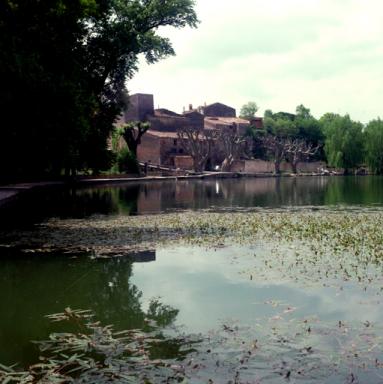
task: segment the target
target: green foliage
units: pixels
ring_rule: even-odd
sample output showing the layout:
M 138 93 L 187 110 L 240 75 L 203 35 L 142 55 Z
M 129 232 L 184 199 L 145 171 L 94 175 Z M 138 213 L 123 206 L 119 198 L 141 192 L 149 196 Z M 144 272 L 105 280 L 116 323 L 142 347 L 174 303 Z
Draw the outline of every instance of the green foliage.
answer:
M 296 106 L 296 112 L 295 123 L 297 127 L 298 131 L 297 138 L 304 140 L 306 143 L 310 143 L 314 146 L 320 146 L 324 141 L 324 136 L 321 127 L 321 125 L 317 119 L 313 117 L 309 109 L 302 105 Z M 322 146 L 319 151 L 313 157 L 318 160 L 324 160 L 324 152 Z
M 366 159 L 367 163 L 373 172 L 380 174 L 383 174 L 383 121 L 379 118 L 369 122 L 365 129 L 365 139 Z
M 268 160 L 268 154 L 266 149 L 263 145 L 263 140 L 266 134 L 267 133 L 265 129 L 258 129 L 254 126 L 251 126 L 247 129 L 246 134 L 246 138 L 247 136 L 250 140 L 251 144 L 250 150 L 251 152 L 251 156 L 256 159 L 259 159 Z
M 298 137 L 303 139 L 309 142 L 316 144 L 323 141 L 324 139 L 323 133 L 321 129 L 321 126 L 318 120 L 313 117 L 305 118 L 300 118 L 298 116 L 295 122 L 298 129 Z
M 251 120 L 256 117 L 255 116 L 255 115 L 259 108 L 258 107 L 256 103 L 252 101 L 249 101 L 249 102 L 243 105 L 240 111 L 240 117 L 244 119 Z
M 147 132 L 150 127 L 150 123 L 146 122 L 133 121 L 133 122 L 127 124 L 120 128 L 120 134 L 124 139 L 129 149 L 134 156 L 137 157 L 137 150 L 138 146 L 141 142 L 142 136 Z
M 138 162 L 136 158 L 133 153 L 128 149 L 130 148 L 125 147 L 120 150 L 117 155 L 117 159 L 118 171 L 122 173 L 139 173 L 139 167 Z
M 271 118 L 273 117 L 273 113 L 272 110 L 268 109 L 266 110 L 265 110 L 264 114 L 264 118 Z
M 309 119 L 313 117 L 311 114 L 310 109 L 305 107 L 303 104 L 301 104 L 296 107 L 296 118 L 305 119 Z
M 295 137 L 298 133 L 298 129 L 294 121 L 293 121 L 288 118 L 283 118 L 278 115 L 274 115 L 272 118 L 268 117 L 264 119 L 264 127 L 267 132 L 278 137 Z
M 327 157 L 328 164 L 332 166 L 343 168 L 347 171 L 360 165 L 363 160 L 364 154 L 364 146 L 363 125 L 358 122 L 352 121 L 349 115 L 342 116 L 333 114 L 325 114 L 320 120 L 325 138 L 325 145 L 324 149 Z
M 157 31 L 160 26 L 183 27 L 187 25 L 195 27 L 197 23 L 193 0 L 146 1 L 132 0 L 128 1 L 114 0 L 81 0 L 23 1 L 2 1 L 0 5 L 0 80 L 2 87 L 0 94 L 0 109 L 3 113 L 0 147 L 0 178 L 57 175 L 64 169 L 68 172 L 91 168 L 97 171 L 108 168 L 110 160 L 107 150 L 107 141 L 112 130 L 115 119 L 126 103 L 125 81 L 132 77 L 137 69 L 138 55 L 143 54 L 149 63 L 154 63 L 163 58 L 174 54 L 170 41 L 158 35 Z
M 294 121 L 296 116 L 293 114 L 286 112 L 278 112 L 272 115 L 274 119 L 278 119 Z

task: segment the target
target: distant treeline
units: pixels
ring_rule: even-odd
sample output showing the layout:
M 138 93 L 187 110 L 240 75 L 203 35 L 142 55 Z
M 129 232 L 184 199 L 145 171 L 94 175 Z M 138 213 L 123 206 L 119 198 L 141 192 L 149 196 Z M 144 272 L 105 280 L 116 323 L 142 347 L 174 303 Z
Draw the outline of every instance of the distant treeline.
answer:
M 296 109 L 296 114 L 282 112 L 274 113 L 270 110 L 265 110 L 262 130 L 252 127 L 250 134 L 254 138 L 253 153 L 254 157 L 276 160 L 279 154 L 275 142 L 280 145 L 279 152 L 283 151 L 284 158 L 291 162 L 292 146 L 295 142 L 295 149 L 299 146 L 302 157 L 326 161 L 329 166 L 344 169 L 346 173 L 351 171 L 360 166 L 366 166 L 374 173 L 383 174 L 383 122 L 380 118 L 370 121 L 367 125 L 352 120 L 349 115 L 342 116 L 334 113 L 327 113 L 317 120 L 304 105 L 299 105 Z M 274 137 L 274 146 L 270 145 L 267 137 Z

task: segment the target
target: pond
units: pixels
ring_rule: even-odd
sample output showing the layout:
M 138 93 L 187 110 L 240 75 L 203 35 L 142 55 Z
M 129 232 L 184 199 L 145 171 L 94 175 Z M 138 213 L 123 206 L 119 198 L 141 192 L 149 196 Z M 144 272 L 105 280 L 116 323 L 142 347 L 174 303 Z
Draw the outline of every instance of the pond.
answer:
M 166 342 L 152 353 L 154 357 L 182 365 L 184 374 L 191 383 L 235 383 L 324 382 L 333 383 L 356 382 L 381 383 L 383 375 L 383 307 L 381 302 L 383 290 L 383 179 L 379 177 L 301 177 L 297 178 L 249 178 L 199 181 L 185 180 L 81 188 L 70 190 L 51 190 L 28 196 L 1 211 L 0 338 L 0 364 L 18 363 L 22 368 L 37 361 L 40 350 L 30 341 L 47 339 L 49 334 L 62 329 L 44 316 L 67 308 L 91 310 L 102 324 L 113 324 L 116 330 L 145 329 L 154 321 L 160 332 L 168 338 L 195 339 L 192 350 Z M 152 382 L 162 382 L 162 376 Z

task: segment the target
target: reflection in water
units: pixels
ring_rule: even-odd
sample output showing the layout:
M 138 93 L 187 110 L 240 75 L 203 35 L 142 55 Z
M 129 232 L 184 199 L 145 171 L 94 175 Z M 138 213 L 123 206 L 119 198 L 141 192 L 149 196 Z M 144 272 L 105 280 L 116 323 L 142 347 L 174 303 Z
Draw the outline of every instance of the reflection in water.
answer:
M 251 178 L 208 180 L 180 180 L 176 182 L 161 182 L 142 185 L 138 195 L 137 208 L 137 213 L 141 214 L 158 212 L 162 212 L 171 209 L 194 209 L 219 208 L 279 207 L 288 206 L 319 206 L 345 204 L 367 205 L 376 204 L 383 205 L 383 179 L 378 177 L 287 177 L 285 178 Z
M 342 283 L 342 289 L 320 284 L 303 288 L 275 272 L 273 281 L 249 279 L 249 275 L 241 273 L 254 264 L 254 257 L 269 251 L 261 244 L 250 246 L 233 246 L 216 249 L 208 249 L 190 246 L 165 248 L 132 256 L 141 262 L 156 257 L 156 262 L 133 263 L 125 258 L 91 260 L 87 258 L 69 259 L 65 257 L 41 257 L 2 261 L 3 269 L 0 280 L 0 343 L 8 348 L 0 350 L 0 362 L 7 363 L 18 361 L 24 364 L 36 359 L 36 352 L 28 340 L 45 339 L 49 333 L 58 330 L 42 317 L 48 313 L 59 312 L 66 307 L 92 309 L 103 324 L 114 324 L 116 329 L 145 328 L 147 318 L 164 327 L 174 323 L 187 333 L 215 330 L 201 346 L 202 358 L 216 341 L 227 343 L 214 346 L 222 355 L 225 363 L 218 369 L 216 363 L 218 356 L 207 352 L 214 375 L 227 367 L 238 366 L 237 356 L 246 356 L 248 345 L 256 339 L 259 347 L 252 356 L 253 366 L 249 366 L 248 375 L 273 373 L 275 379 L 275 362 L 287 362 L 298 370 L 313 363 L 317 371 L 325 372 L 327 356 L 338 352 L 340 357 L 345 347 L 353 351 L 352 343 L 357 340 L 360 353 L 365 353 L 366 340 L 358 337 L 368 337 L 372 346 L 372 355 L 383 359 L 379 342 L 382 330 L 378 327 L 383 317 L 383 307 L 376 304 L 379 298 L 364 290 L 356 282 Z M 185 351 L 181 343 L 155 346 L 152 358 L 185 357 Z M 315 359 L 311 359 L 311 353 L 302 354 L 304 348 L 313 348 Z M 334 340 L 333 334 L 342 341 L 342 349 Z M 338 370 L 343 372 L 347 367 L 341 362 Z M 226 382 L 229 376 L 223 376 L 219 382 Z M 338 383 L 345 382 L 333 379 L 328 382 Z M 348 326 L 339 327 L 339 321 Z M 219 338 L 212 336 L 218 331 Z M 349 359 L 343 354 L 341 359 Z
M 143 263 L 151 262 L 156 261 L 156 251 L 154 250 L 146 250 L 144 251 L 131 253 L 129 256 L 129 259 L 134 262 Z
M 87 258 L 47 257 L 40 257 L 36 256 L 13 259 L 3 258 L 0 279 L 0 345 L 8 348 L 0 348 L 0 363 L 29 362 L 35 358 L 36 350 L 29 340 L 45 339 L 54 328 L 43 316 L 62 311 L 65 307 L 91 309 L 103 324 L 112 324 L 118 329 L 145 328 L 146 319 L 152 319 L 157 321 L 159 325 L 164 326 L 170 325 L 176 318 L 178 310 L 162 304 L 159 300 L 150 301 L 145 312 L 141 305 L 142 292 L 131 282 L 132 270 L 132 263 L 130 258 L 101 259 L 91 260 Z M 155 260 L 155 251 L 132 254 L 133 259 L 143 262 Z
M 129 215 L 165 212 L 169 210 L 179 209 L 236 208 L 302 206 L 353 205 L 383 205 L 383 178 L 378 176 L 350 176 L 348 177 L 296 177 L 274 178 L 248 178 L 209 180 L 179 180 L 133 183 L 115 186 L 82 187 L 77 189 L 61 189 L 37 192 L 21 198 L 17 205 L 13 204 L 1 209 L 0 226 L 20 225 L 38 221 L 51 217 L 68 218 L 83 218 L 92 215 Z
M 0 363 L 10 364 L 17 361 L 24 364 L 36 359 L 36 349 L 28 340 L 44 339 L 56 328 L 42 317 L 50 313 L 60 312 L 66 307 L 92 309 L 103 324 L 114 324 L 116 329 L 141 328 L 147 324 L 146 319 L 153 319 L 163 327 L 177 321 L 177 325 L 185 325 L 185 330 L 199 332 L 215 328 L 219 322 L 234 318 L 244 324 L 261 324 L 264 331 L 270 331 L 275 321 L 285 319 L 288 331 L 293 318 L 299 320 L 316 315 L 323 321 L 338 328 L 339 321 L 360 324 L 381 323 L 383 312 L 379 297 L 351 282 L 342 284 L 342 291 L 330 286 L 301 287 L 277 277 L 272 282 L 256 281 L 238 273 L 254 262 L 254 257 L 261 249 L 241 247 L 232 247 L 209 251 L 194 247 L 176 248 L 172 248 L 133 254 L 128 258 L 100 259 L 30 256 L 8 258 L 1 250 L 0 299 Z M 356 205 L 383 205 L 383 177 L 298 177 L 294 178 L 251 178 L 197 181 L 193 180 L 161 181 L 150 183 L 135 183 L 117 187 L 102 187 L 53 190 L 23 197 L 17 206 L 11 205 L 1 210 L 0 226 L 28 224 L 50 217 L 69 217 L 80 218 L 92 215 L 129 215 L 164 212 L 176 209 L 214 209 L 260 207 Z M 167 305 L 151 298 L 160 296 Z

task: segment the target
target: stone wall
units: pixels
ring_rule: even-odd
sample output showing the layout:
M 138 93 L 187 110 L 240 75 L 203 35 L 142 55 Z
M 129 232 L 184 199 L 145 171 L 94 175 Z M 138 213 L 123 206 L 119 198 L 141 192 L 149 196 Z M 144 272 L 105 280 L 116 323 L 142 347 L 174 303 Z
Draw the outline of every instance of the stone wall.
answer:
M 193 160 L 191 156 L 175 156 L 174 159 L 174 166 L 177 168 L 187 170 L 192 170 L 193 168 Z
M 256 159 L 254 160 L 239 160 L 234 162 L 231 168 L 231 172 L 257 173 L 273 173 L 275 169 L 274 163 L 270 161 L 265 161 Z M 326 168 L 326 164 L 323 162 L 303 162 L 298 164 L 298 173 L 305 173 L 318 172 L 322 168 Z M 280 168 L 282 172 L 291 173 L 291 166 L 288 162 L 283 162 Z
M 142 162 L 150 161 L 153 165 L 161 165 L 169 167 L 175 167 L 185 169 L 191 169 L 190 162 L 187 160 L 183 160 L 183 158 L 190 158 L 185 153 L 184 149 L 181 144 L 180 139 L 176 138 L 160 137 L 151 135 L 149 132 L 142 137 L 140 146 L 138 146 L 137 153 L 138 160 Z M 178 160 L 178 166 L 176 163 L 176 158 L 181 158 Z
M 129 105 L 127 110 L 125 111 L 124 116 L 125 122 L 134 121 L 146 121 L 148 116 L 154 115 L 154 104 L 153 95 L 149 94 L 135 94 L 129 97 Z
M 144 134 L 141 139 L 141 143 L 137 149 L 137 157 L 139 161 L 144 162 L 149 161 L 153 164 L 160 164 L 161 162 L 160 143 L 160 139 L 152 136 L 148 134 Z
M 160 144 L 161 164 L 165 166 L 174 167 L 175 165 L 174 161 L 174 157 L 178 155 L 182 155 L 184 152 L 184 150 L 180 144 L 180 140 L 176 138 L 161 138 Z
M 326 164 L 327 163 L 318 161 L 316 162 L 304 162 L 298 163 L 298 172 L 305 173 L 319 172 L 321 169 L 325 169 L 326 168 Z M 291 168 L 290 164 L 286 163 L 285 163 L 286 171 L 291 172 Z M 282 170 L 285 170 L 283 167 Z
M 148 119 L 151 129 L 163 132 L 176 132 L 178 129 L 193 126 L 202 129 L 204 123 L 203 119 L 190 118 L 182 116 L 177 117 L 177 116 L 166 117 L 164 116 L 159 117 L 157 116 L 149 116 Z

